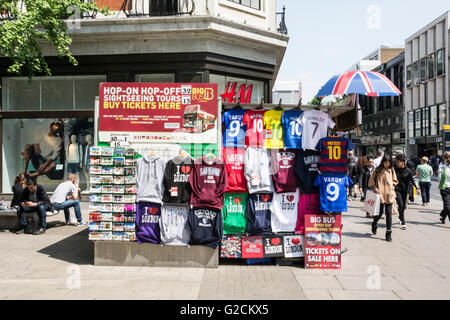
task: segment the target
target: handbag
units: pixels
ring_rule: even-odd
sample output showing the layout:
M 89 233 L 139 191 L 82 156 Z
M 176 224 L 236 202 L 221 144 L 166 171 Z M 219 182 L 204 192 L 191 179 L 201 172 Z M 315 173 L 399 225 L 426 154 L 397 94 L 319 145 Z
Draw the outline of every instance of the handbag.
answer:
M 364 210 L 372 216 L 378 216 L 380 213 L 380 207 L 381 199 L 380 195 L 376 193 L 372 190 L 367 190 L 364 205 Z

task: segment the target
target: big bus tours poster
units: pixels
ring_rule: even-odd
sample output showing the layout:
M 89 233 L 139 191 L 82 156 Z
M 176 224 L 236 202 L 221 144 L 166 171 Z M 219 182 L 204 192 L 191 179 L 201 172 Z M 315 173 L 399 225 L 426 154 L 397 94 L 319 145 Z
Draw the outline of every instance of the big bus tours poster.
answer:
M 99 93 L 99 140 L 108 143 L 113 135 L 127 136 L 130 142 L 206 144 L 217 144 L 217 104 L 218 100 L 217 84 L 153 83 L 101 83 Z

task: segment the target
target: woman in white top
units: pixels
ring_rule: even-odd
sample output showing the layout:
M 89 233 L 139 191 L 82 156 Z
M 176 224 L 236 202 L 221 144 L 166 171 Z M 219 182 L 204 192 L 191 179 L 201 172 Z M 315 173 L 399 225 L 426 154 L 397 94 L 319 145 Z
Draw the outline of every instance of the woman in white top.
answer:
M 443 157 L 444 161 L 439 168 L 439 178 L 440 180 L 439 187 L 444 207 L 440 215 L 440 220 L 443 225 L 447 216 L 450 221 L 450 152 L 445 152 Z

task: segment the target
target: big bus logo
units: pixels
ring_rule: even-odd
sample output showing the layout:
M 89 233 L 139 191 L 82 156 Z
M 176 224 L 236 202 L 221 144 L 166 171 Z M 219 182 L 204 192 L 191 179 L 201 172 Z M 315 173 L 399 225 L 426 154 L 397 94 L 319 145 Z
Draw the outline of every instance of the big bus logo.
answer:
M 246 84 L 241 84 L 239 90 L 238 96 L 237 95 L 236 97 L 236 92 L 237 82 L 232 83 L 228 82 L 226 85 L 225 93 L 221 94 L 224 103 L 225 102 L 231 103 L 235 103 L 238 101 L 237 97 L 241 98 L 240 99 L 240 102 L 245 104 L 249 104 L 251 103 L 251 99 L 253 87 L 252 83 L 246 87 Z

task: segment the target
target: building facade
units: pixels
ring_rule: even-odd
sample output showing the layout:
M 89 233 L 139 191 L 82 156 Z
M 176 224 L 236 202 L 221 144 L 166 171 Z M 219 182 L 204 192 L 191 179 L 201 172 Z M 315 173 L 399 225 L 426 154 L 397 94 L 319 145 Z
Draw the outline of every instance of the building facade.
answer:
M 272 97 L 273 103 L 277 103 L 282 102 L 282 104 L 286 104 L 297 105 L 302 97 L 302 83 L 295 81 L 276 81 L 272 91 Z
M 404 91 L 405 113 L 405 127 L 407 134 L 407 154 L 417 156 L 442 154 L 442 126 L 449 123 L 449 85 L 449 58 L 450 10 L 405 40 L 405 87 Z
M 6 71 L 10 60 L 0 56 L 1 148 L 1 193 L 10 193 L 14 177 L 25 168 L 29 172 L 36 172 L 42 161 L 37 152 L 30 152 L 30 146 L 39 146 L 41 152 L 56 155 L 55 167 L 39 176 L 38 181 L 50 192 L 70 173 L 78 174 L 82 190 L 88 176 L 86 164 L 88 146 L 93 143 L 94 113 L 94 102 L 101 82 L 158 82 L 217 83 L 225 102 L 237 101 L 240 88 L 244 89 L 252 103 L 260 102 L 262 98 L 271 103 L 273 84 L 277 76 L 289 40 L 283 12 L 277 15 L 275 0 L 212 0 L 208 1 L 184 0 L 163 1 L 155 0 L 97 0 L 100 6 L 107 6 L 114 12 L 109 16 L 98 15 L 68 21 L 69 32 L 73 40 L 71 51 L 80 64 L 75 67 L 57 58 L 54 48 L 48 44 L 43 44 L 42 48 L 52 71 L 53 77 L 37 76 L 30 83 L 27 78 L 14 76 Z

